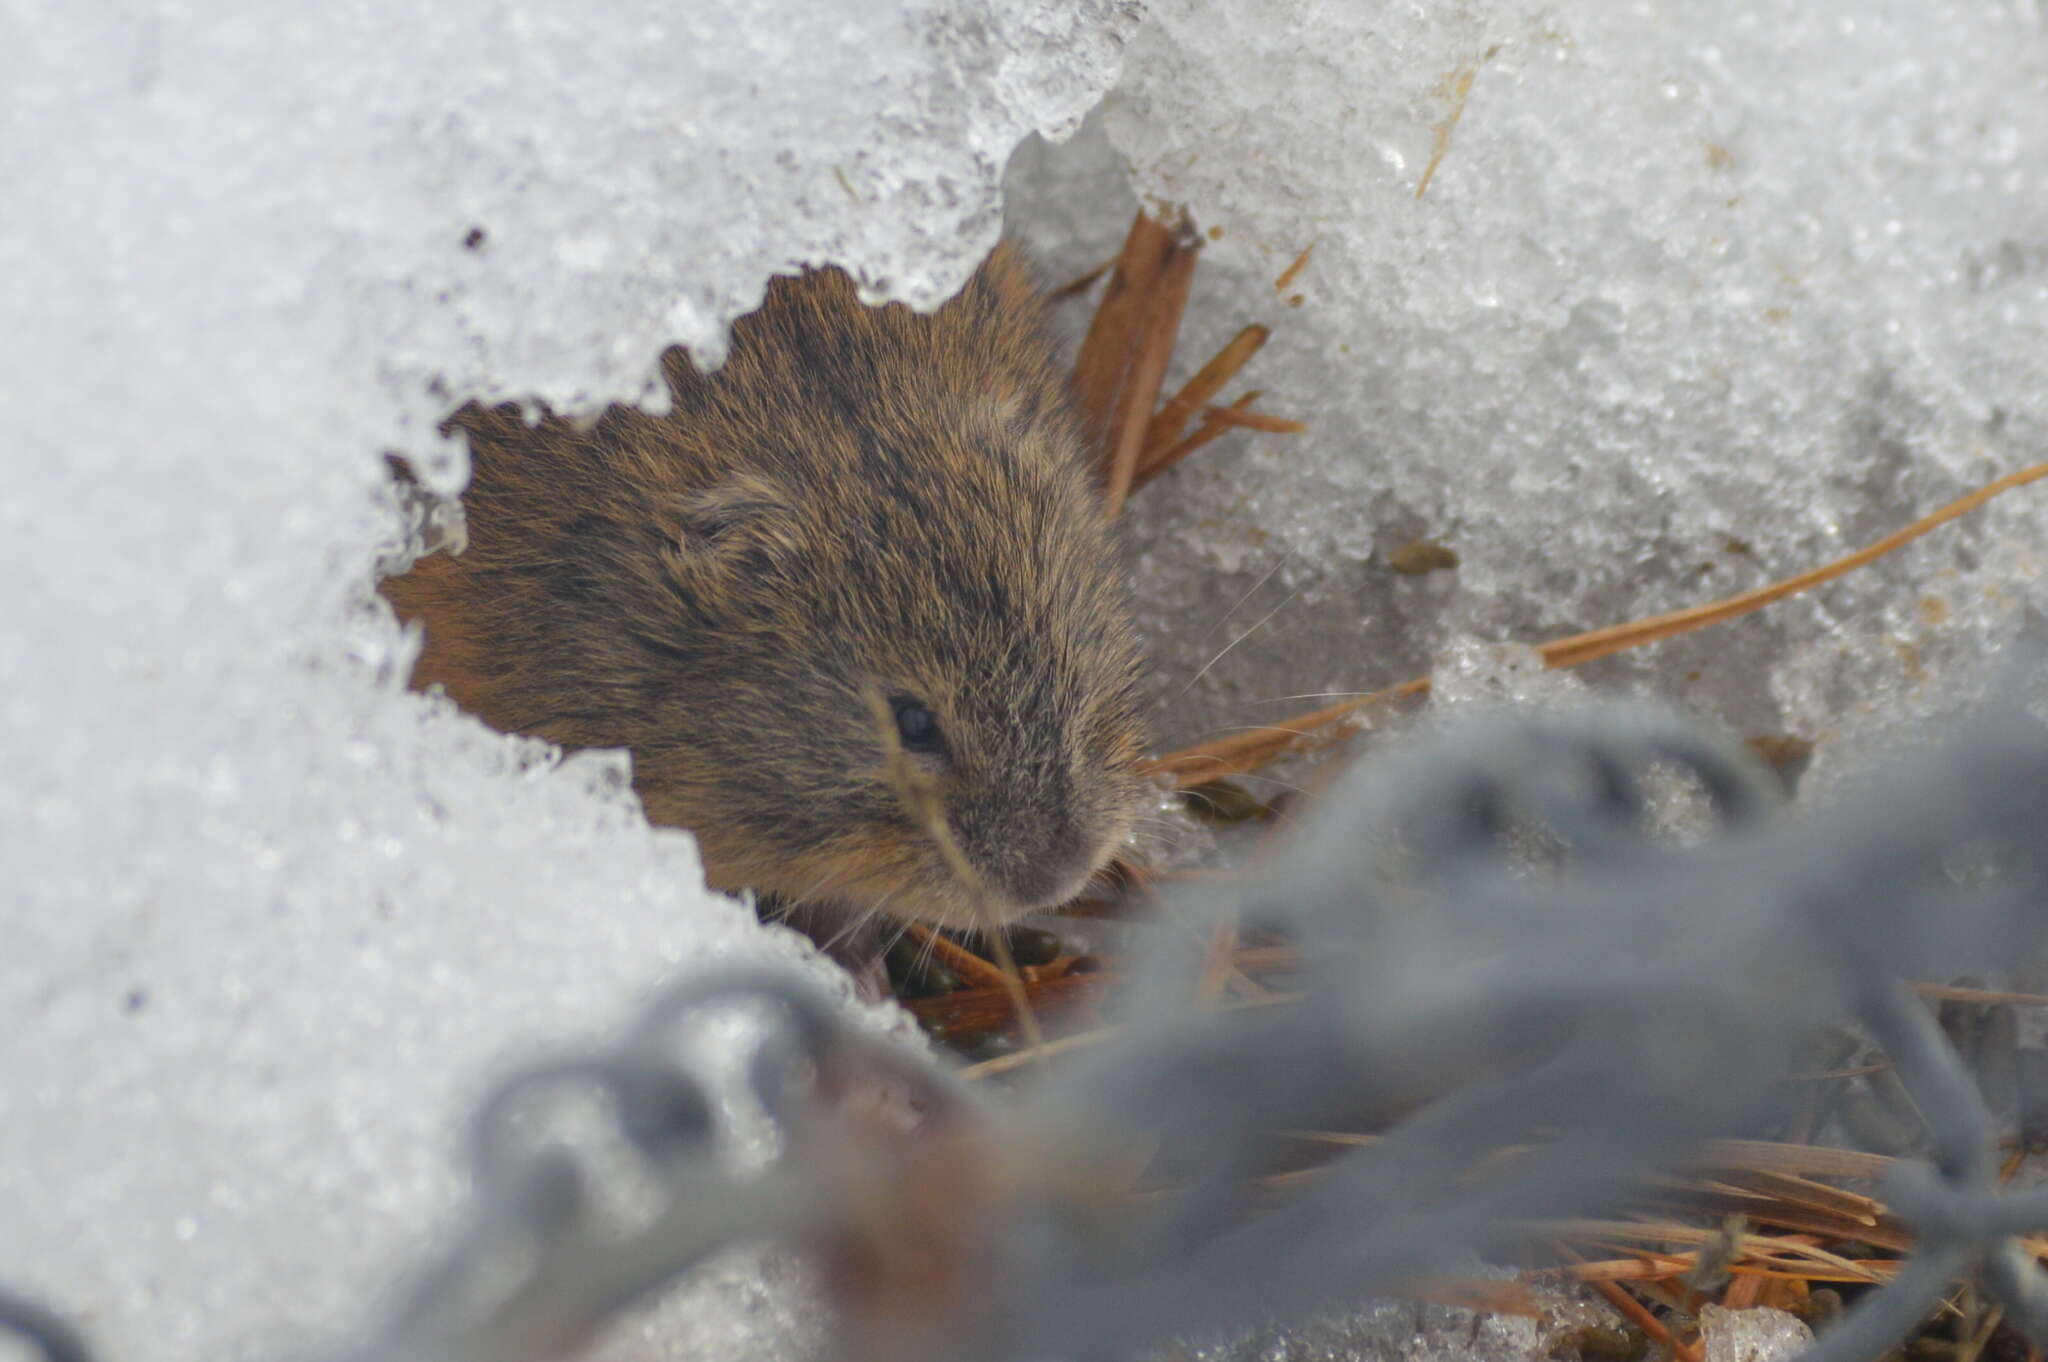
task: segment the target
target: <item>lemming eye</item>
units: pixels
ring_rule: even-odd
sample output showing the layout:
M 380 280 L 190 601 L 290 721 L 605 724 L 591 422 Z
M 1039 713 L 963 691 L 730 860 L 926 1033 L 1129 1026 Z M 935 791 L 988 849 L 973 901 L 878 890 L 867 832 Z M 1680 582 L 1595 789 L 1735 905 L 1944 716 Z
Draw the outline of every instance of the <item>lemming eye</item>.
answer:
M 943 751 L 943 742 L 936 717 L 929 708 L 920 702 L 906 697 L 896 697 L 891 703 L 901 742 L 907 751 L 925 753 L 938 753 Z

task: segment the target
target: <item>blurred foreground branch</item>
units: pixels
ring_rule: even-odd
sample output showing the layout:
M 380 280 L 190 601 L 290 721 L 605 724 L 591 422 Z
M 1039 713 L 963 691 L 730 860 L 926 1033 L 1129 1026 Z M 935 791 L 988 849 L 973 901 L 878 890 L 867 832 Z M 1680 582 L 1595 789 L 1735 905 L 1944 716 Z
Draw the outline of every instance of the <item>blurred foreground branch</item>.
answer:
M 1763 1111 L 1814 1026 L 1853 1017 L 1883 1046 L 1930 1129 L 1932 1161 L 1896 1164 L 1880 1195 L 1918 1237 L 1914 1254 L 1821 1339 L 1813 1356 L 1831 1362 L 1878 1356 L 1968 1271 L 2037 1346 L 2048 1342 L 2048 1290 L 2017 1235 L 2048 1227 L 2048 1195 L 1997 1191 L 1992 1117 L 1942 1030 L 1901 980 L 1995 971 L 2048 943 L 2048 728 L 2007 704 L 1825 816 L 1782 818 L 1772 780 L 1746 753 L 1659 712 L 1610 708 L 1564 717 L 1490 719 L 1353 774 L 1330 790 L 1292 855 L 1235 900 L 1219 889 L 1177 903 L 1185 947 L 1147 961 L 1120 1033 L 997 1105 L 936 1064 L 860 1036 L 802 984 L 766 973 L 681 984 L 615 1046 L 517 1074 L 478 1113 L 471 1143 L 479 1194 L 469 1224 L 384 1321 L 340 1354 L 349 1362 L 533 1362 L 575 1351 L 616 1314 L 723 1247 L 775 1239 L 820 1261 L 841 1310 L 840 1356 L 998 1362 L 1121 1358 L 1164 1341 L 1349 1302 L 1516 1248 L 1536 1222 L 1614 1214 L 1648 1175 L 1684 1167 L 1707 1138 L 1740 1133 Z M 1229 1011 L 1202 1006 L 1208 940 L 1223 922 L 1286 940 L 1304 961 L 1291 1002 Z M 1260 1180 L 1275 1138 L 1285 1132 L 1376 1130 L 1303 1178 Z M 713 1017 L 746 1020 L 739 1077 L 708 1075 L 687 1040 Z M 776 1155 L 744 1168 L 730 1150 L 735 1110 L 772 1124 Z M 1659 830 L 1686 793 L 1709 827 L 1690 841 Z M 66 1333 L 19 1323 L 55 1362 L 79 1362 Z

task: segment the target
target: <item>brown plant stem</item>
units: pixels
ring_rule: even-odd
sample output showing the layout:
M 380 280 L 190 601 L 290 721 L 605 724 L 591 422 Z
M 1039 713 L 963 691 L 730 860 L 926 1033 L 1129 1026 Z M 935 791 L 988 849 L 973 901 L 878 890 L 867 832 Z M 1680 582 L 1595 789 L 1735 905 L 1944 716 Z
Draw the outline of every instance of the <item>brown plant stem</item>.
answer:
M 2048 477 L 2048 463 L 2039 463 L 2006 475 L 1862 549 L 1811 570 L 1718 601 L 1556 639 L 1536 647 L 1548 668 L 1563 668 L 1721 623 L 1843 576 L 1972 511 L 2004 493 Z M 1363 708 L 1429 692 L 1431 681 L 1424 676 L 1283 720 L 1155 758 L 1150 770 L 1167 777 L 1179 789 L 1255 769 L 1285 752 L 1310 751 L 1345 737 L 1320 732 Z

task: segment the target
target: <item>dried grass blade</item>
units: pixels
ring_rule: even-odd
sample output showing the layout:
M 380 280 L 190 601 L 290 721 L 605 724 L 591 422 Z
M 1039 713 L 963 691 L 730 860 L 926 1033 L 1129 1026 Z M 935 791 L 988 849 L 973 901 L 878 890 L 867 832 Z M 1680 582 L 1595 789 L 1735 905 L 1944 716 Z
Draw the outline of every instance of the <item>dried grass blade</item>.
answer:
M 1169 776 L 1177 789 L 1253 770 L 1286 751 L 1304 751 L 1339 740 L 1342 735 L 1328 736 L 1317 732 L 1366 707 L 1427 693 L 1430 685 L 1427 677 L 1349 699 L 1272 725 L 1263 726 L 1155 758 L 1147 770 Z
M 926 948 L 965 982 L 974 987 L 1001 989 L 1005 987 L 1003 975 L 997 967 L 936 931 L 919 923 L 908 924 L 907 934 Z
M 1770 1198 L 1786 1204 L 1804 1206 L 1857 1221 L 1867 1226 L 1876 1226 L 1884 1212 L 1883 1204 L 1869 1197 L 1788 1174 L 1739 1170 L 1722 1170 L 1718 1175 L 1736 1190 Z
M 2048 1007 L 2048 995 L 2041 994 L 1981 989 L 1921 982 L 1910 984 L 1911 988 L 1922 997 L 1986 1005 L 2007 1004 L 2032 1007 Z
M 1111 259 L 1051 290 L 1046 295 L 1049 301 L 1060 302 L 1086 291 L 1111 270 L 1117 262 Z
M 2048 477 L 2048 463 L 2040 463 L 2007 475 L 1859 551 L 1808 572 L 1708 604 L 1562 638 L 1537 646 L 1549 668 L 1562 668 L 1723 622 L 1847 574 L 1966 514 L 2002 494 Z M 1169 776 L 1178 789 L 1254 769 L 1284 753 L 1309 751 L 1339 741 L 1343 735 L 1327 736 L 1317 732 L 1369 705 L 1429 692 L 1430 678 L 1422 677 L 1226 738 L 1194 746 L 1154 759 L 1148 769 Z
M 1284 295 L 1307 265 L 1318 242 L 1312 241 L 1283 271 L 1273 282 L 1274 291 Z
M 1228 433 L 1234 428 L 1230 421 L 1219 414 L 1207 415 L 1195 431 L 1139 468 L 1134 474 L 1130 491 L 1135 491 L 1165 472 L 1197 450 Z M 1238 399 L 1238 403 L 1247 405 L 1259 395 L 1256 391 Z
M 1300 434 L 1308 429 L 1307 422 L 1247 409 L 1243 404 L 1248 398 L 1226 407 L 1211 407 L 1204 410 L 1205 418 L 1218 418 L 1233 428 L 1254 430 L 1275 434 Z M 1259 396 L 1255 391 L 1250 397 Z
M 1244 328 L 1199 370 L 1151 419 L 1137 471 L 1142 475 L 1177 443 L 1188 421 L 1211 401 L 1265 343 L 1271 334 L 1265 325 L 1253 324 Z
M 1829 581 L 1876 560 L 1971 511 L 1999 495 L 2048 476 L 2048 463 L 2039 463 L 2003 477 L 1860 550 L 1812 570 L 1719 601 L 1554 640 L 1538 647 L 1549 667 L 1562 668 L 1732 619 Z
M 1677 1339 L 1655 1316 L 1618 1285 L 1611 1281 L 1591 1280 L 1589 1285 L 1646 1334 L 1669 1350 L 1674 1362 L 1702 1362 L 1698 1349 Z M 1559 1243 L 1555 1246 L 1559 1254 L 1576 1263 L 1584 1260 L 1566 1244 Z
M 1887 1156 L 1824 1147 L 1755 1140 L 1715 1139 L 1701 1142 L 1694 1162 L 1703 1166 L 1800 1175 L 1838 1176 L 1873 1180 L 1883 1176 L 1895 1161 Z
M 1120 393 L 1123 389 L 1140 332 L 1172 246 L 1172 235 L 1165 226 L 1141 212 L 1134 220 L 1113 267 L 1108 286 L 1094 314 L 1076 360 L 1073 387 L 1083 427 L 1099 457 L 1107 459 L 1109 433 Z
M 1104 501 L 1109 516 L 1118 516 L 1131 488 L 1178 336 L 1192 282 L 1197 253 L 1195 245 L 1177 239 L 1163 263 L 1148 313 L 1138 331 L 1126 381 L 1118 393 L 1108 434 Z

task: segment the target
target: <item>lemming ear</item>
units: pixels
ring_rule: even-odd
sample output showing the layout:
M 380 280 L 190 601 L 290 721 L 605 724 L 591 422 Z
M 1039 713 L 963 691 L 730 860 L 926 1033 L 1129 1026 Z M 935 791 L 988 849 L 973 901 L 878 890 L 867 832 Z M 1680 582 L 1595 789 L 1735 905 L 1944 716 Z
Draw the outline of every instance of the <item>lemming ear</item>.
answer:
M 674 508 L 675 545 L 685 558 L 705 567 L 730 569 L 743 567 L 759 572 L 797 557 L 801 541 L 796 516 L 785 496 L 775 486 L 753 474 L 734 474 L 714 486 L 687 494 Z

